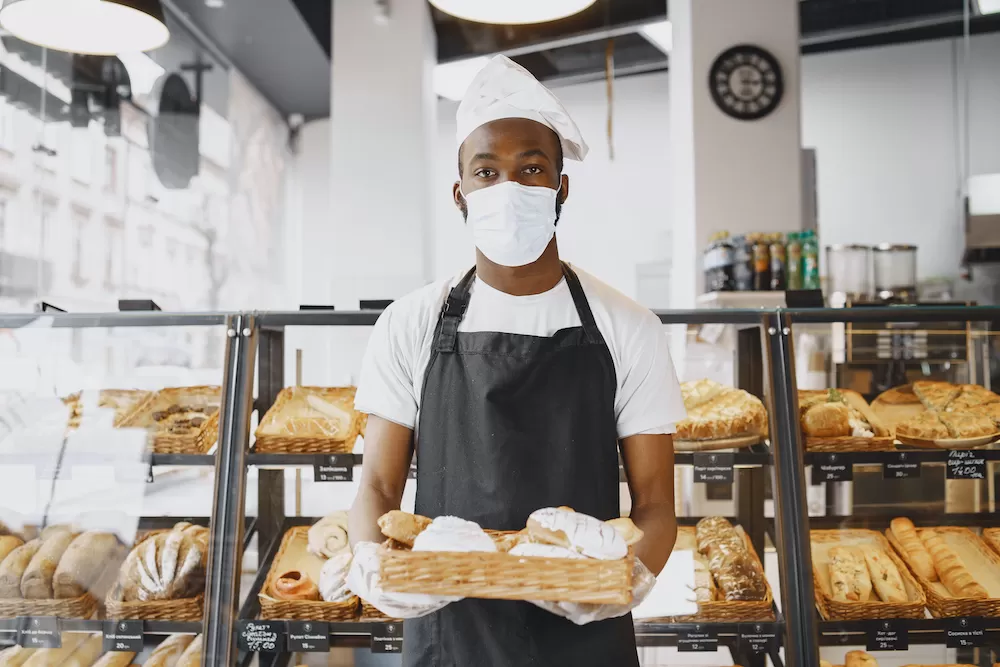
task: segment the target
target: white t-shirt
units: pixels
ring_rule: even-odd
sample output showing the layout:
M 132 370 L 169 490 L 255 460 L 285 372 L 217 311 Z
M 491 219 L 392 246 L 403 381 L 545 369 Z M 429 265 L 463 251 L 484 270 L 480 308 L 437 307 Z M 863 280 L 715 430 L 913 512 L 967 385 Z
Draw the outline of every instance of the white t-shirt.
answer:
M 686 416 L 664 328 L 655 314 L 607 285 L 574 267 L 588 300 L 597 325 L 612 355 L 616 376 L 615 411 L 619 439 L 638 434 L 674 434 L 675 424 Z M 412 429 L 417 425 L 421 392 L 440 310 L 451 288 L 461 280 L 462 275 L 425 286 L 390 305 L 375 324 L 362 365 L 355 405 L 360 412 L 372 414 Z M 582 325 L 565 278 L 546 293 L 518 297 L 499 291 L 476 278 L 471 288 L 470 303 L 460 325 L 459 332 L 498 332 L 547 337 L 562 329 Z

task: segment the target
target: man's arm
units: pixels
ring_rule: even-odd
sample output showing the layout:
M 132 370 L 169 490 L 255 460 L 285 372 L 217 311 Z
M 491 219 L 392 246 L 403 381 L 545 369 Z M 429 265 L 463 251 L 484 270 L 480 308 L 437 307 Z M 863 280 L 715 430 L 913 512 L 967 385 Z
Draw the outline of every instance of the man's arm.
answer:
M 360 485 L 349 514 L 349 534 L 352 547 L 359 542 L 382 542 L 384 538 L 377 524 L 378 518 L 388 511 L 399 508 L 413 453 L 413 430 L 370 414 L 366 430 L 365 440 L 364 463 Z
M 676 540 L 677 526 L 674 505 L 674 457 L 672 436 L 663 434 L 647 435 L 640 434 L 624 438 L 621 442 L 621 450 L 632 501 L 631 519 L 644 533 L 644 537 L 636 545 L 636 555 L 654 574 L 658 574 L 667 562 Z

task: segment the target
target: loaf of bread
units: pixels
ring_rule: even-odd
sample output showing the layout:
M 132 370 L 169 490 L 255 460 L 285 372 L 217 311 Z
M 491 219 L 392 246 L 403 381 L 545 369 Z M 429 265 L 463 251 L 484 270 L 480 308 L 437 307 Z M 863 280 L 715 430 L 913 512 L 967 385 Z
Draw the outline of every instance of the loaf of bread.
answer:
M 717 589 L 706 559 L 700 553 L 696 553 L 694 560 L 694 573 L 695 589 L 694 589 L 696 601 L 701 602 L 712 601 L 716 599 Z
M 919 535 L 934 561 L 934 565 L 941 582 L 952 596 L 982 599 L 988 598 L 988 593 L 985 588 L 976 582 L 957 553 L 947 545 L 942 537 L 931 529 L 923 529 Z
M 153 535 L 144 540 L 131 551 L 121 568 L 116 589 L 116 596 L 126 601 L 148 601 L 187 598 L 195 597 L 203 591 L 205 582 L 205 566 L 204 557 L 199 541 L 182 531 L 173 530 Z
M 183 652 L 175 667 L 201 667 L 202 661 L 202 635 L 199 633 Z
M 137 654 L 129 652 L 110 652 L 104 654 L 101 658 L 94 663 L 92 667 L 129 667 Z
M 203 558 L 207 559 L 209 539 L 209 529 L 204 526 L 191 524 L 188 522 L 178 522 L 173 528 L 173 530 L 182 532 L 184 534 L 189 536 L 195 540 L 199 546 L 203 554 Z
M 77 648 L 87 639 L 87 635 L 79 633 L 62 633 L 61 637 L 62 645 L 60 648 L 48 649 L 42 649 L 35 652 L 28 660 L 23 663 L 23 667 L 50 667 L 62 665 Z
M 60 667 L 91 667 L 102 653 L 102 634 L 94 634 L 81 643 L 69 657 L 68 659 L 61 663 Z
M 696 537 L 699 552 L 707 557 L 709 569 L 714 577 L 722 598 L 729 601 L 746 600 L 763 600 L 766 596 L 766 588 L 764 574 L 759 562 L 750 554 L 743 539 L 729 521 L 721 517 L 708 517 L 698 522 L 696 529 Z
M 33 558 L 42 545 L 42 539 L 34 539 L 11 551 L 0 565 L 0 599 L 17 599 L 22 598 L 21 587 L 21 581 L 25 571 Z
M 908 563 L 916 574 L 931 582 L 939 581 L 935 568 L 933 560 L 918 536 L 915 527 L 910 519 L 903 517 L 899 517 L 892 520 L 890 526 L 892 533 L 904 550 Z
M 845 657 L 845 667 L 878 667 L 878 663 L 874 657 L 862 651 L 855 650 L 847 653 Z
M 0 563 L 16 548 L 24 544 L 23 540 L 16 536 L 8 535 L 6 536 L 0 536 Z
M 837 546 L 829 549 L 829 570 L 833 599 L 839 601 L 856 601 L 864 602 L 870 600 L 872 585 L 864 555 L 859 547 L 851 546 Z
M 885 602 L 903 603 L 907 601 L 907 594 L 899 570 L 889 556 L 880 548 L 874 545 L 868 544 L 860 547 L 864 557 L 872 583 L 879 598 Z
M 0 667 L 21 667 L 38 649 L 29 649 L 18 646 L 12 646 L 0 651 Z
M 167 637 L 151 654 L 144 664 L 144 667 L 176 667 L 181 656 L 194 639 L 191 635 L 175 634 Z
M 54 598 L 63 599 L 80 597 L 88 592 L 93 592 L 99 597 L 101 592 L 97 590 L 102 574 L 109 565 L 117 567 L 119 543 L 114 535 L 106 532 L 88 531 L 76 537 L 65 551 L 56 568 L 52 584 Z
M 26 599 L 53 599 L 53 580 L 56 569 L 61 558 L 75 537 L 67 528 L 61 531 L 55 531 L 45 538 L 41 546 L 25 570 L 21 582 L 21 589 L 22 597 Z

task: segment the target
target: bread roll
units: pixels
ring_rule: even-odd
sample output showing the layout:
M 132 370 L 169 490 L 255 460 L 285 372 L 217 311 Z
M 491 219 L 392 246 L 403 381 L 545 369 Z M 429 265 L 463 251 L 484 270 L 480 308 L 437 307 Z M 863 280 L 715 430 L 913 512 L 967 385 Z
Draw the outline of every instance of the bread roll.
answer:
M 0 563 L 16 548 L 24 544 L 24 542 L 20 537 L 8 535 L 6 536 L 0 536 Z
M 202 635 L 198 634 L 188 646 L 180 657 L 175 667 L 201 667 L 202 659 Z
M 698 522 L 696 529 L 696 537 L 699 552 L 707 557 L 709 567 L 724 600 L 763 600 L 767 594 L 763 571 L 758 561 L 748 552 L 745 542 L 729 521 L 721 517 L 708 517 Z
M 94 634 L 81 643 L 73 653 L 59 667 L 92 667 L 93 664 L 102 653 L 102 634 Z
M 175 634 L 167 637 L 152 653 L 144 664 L 144 667 L 176 667 L 179 660 L 184 651 L 193 641 L 194 637 L 190 635 L 179 634 Z
M 838 546 L 829 549 L 829 571 L 832 589 L 832 599 L 839 601 L 868 601 L 871 595 L 872 585 L 864 555 L 860 548 L 852 546 Z
M 864 557 L 872 583 L 880 599 L 885 602 L 903 603 L 907 601 L 907 594 L 899 570 L 889 556 L 882 549 L 870 544 L 860 546 Z
M 53 579 L 55 571 L 61 558 L 73 540 L 73 534 L 67 530 L 52 533 L 43 543 L 25 570 L 21 582 L 21 594 L 26 599 L 53 599 Z
M 38 649 L 29 649 L 18 646 L 12 646 L 0 651 L 0 667 L 21 667 Z
M 606 523 L 614 527 L 622 536 L 628 545 L 633 545 L 641 540 L 644 535 L 643 531 L 637 527 L 631 519 L 626 517 L 619 518 L 607 521 Z
M 878 667 L 878 663 L 874 657 L 862 651 L 849 651 L 845 657 L 845 667 Z
M 63 599 L 79 597 L 90 591 L 94 591 L 103 573 L 114 556 L 119 546 L 117 538 L 112 534 L 104 532 L 90 531 L 77 536 L 65 551 L 57 566 L 52 584 L 54 598 Z
M 833 667 L 831 663 L 825 660 L 821 659 L 820 660 L 820 667 Z
M 527 521 L 527 530 L 532 541 L 540 543 L 569 548 L 591 558 L 603 560 L 617 560 L 625 557 L 628 552 L 628 547 L 623 536 L 612 526 L 592 516 L 561 508 L 549 507 L 533 511 Z
M 397 510 L 393 510 L 378 518 L 378 525 L 385 536 L 412 547 L 416 536 L 431 524 L 431 519 L 423 516 L 411 514 Z
M 21 587 L 21 580 L 31 561 L 42 545 L 42 539 L 36 539 L 28 542 L 10 552 L 0 565 L 0 599 L 17 599 L 22 598 Z
M 287 600 L 294 600 L 317 601 L 321 599 L 319 588 L 309 575 L 303 572 L 295 570 L 286 572 L 277 577 L 271 586 L 270 594 L 276 599 Z
M 918 536 L 914 525 L 910 519 L 903 517 L 892 519 L 890 526 L 892 533 L 904 550 L 908 563 L 918 575 L 931 582 L 939 581 L 933 560 Z
M 23 663 L 23 667 L 52 667 L 62 665 L 77 648 L 87 639 L 87 635 L 79 633 L 62 633 L 62 647 L 54 649 L 41 649 L 35 652 L 28 660 Z
M 128 652 L 110 652 L 105 654 L 91 666 L 93 667 L 129 667 L 137 654 Z
M 982 586 L 976 582 L 957 553 L 946 544 L 941 536 L 931 529 L 925 529 L 920 532 L 920 537 L 934 561 L 935 568 L 941 581 L 952 596 L 982 599 L 988 598 L 988 591 Z

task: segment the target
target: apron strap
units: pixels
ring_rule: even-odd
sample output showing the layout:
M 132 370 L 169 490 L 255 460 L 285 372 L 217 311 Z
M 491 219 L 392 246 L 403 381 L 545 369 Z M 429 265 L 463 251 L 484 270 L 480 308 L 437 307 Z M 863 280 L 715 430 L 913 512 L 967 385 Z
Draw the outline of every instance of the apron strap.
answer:
M 475 274 L 475 265 L 450 291 L 442 307 L 437 331 L 434 344 L 434 349 L 440 352 L 453 352 L 456 345 L 458 328 L 469 305 L 469 289 Z
M 562 262 L 563 272 L 588 342 L 593 343 L 603 343 L 603 338 L 597 326 L 590 306 L 578 277 L 567 262 Z

